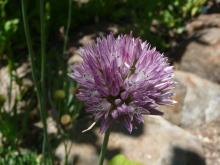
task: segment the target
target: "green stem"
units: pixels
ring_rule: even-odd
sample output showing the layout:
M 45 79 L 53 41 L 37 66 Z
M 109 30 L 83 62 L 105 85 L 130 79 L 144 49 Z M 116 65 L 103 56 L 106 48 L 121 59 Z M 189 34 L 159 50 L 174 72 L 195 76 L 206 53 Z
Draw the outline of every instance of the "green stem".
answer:
M 41 94 L 40 93 L 38 84 L 36 80 L 38 78 L 36 78 L 34 62 L 34 54 L 33 50 L 31 36 L 30 38 L 29 26 L 27 22 L 26 11 L 25 4 L 25 0 L 21 0 L 22 17 L 23 18 L 24 30 L 27 44 L 29 57 L 31 62 L 31 67 L 33 82 L 37 89 L 36 88 L 37 92 L 37 95 Z
M 103 143 L 101 149 L 99 160 L 99 164 L 97 165 L 103 165 L 104 159 L 106 152 L 109 139 L 110 131 L 110 129 L 108 129 L 105 133 Z
M 44 7 L 44 0 L 40 0 L 40 20 L 41 38 L 41 75 L 40 80 L 41 88 L 41 96 L 40 100 L 41 112 L 41 119 L 43 123 L 44 136 L 43 143 L 43 151 L 44 159 L 47 164 L 53 164 L 52 154 L 51 153 L 48 136 L 47 132 L 46 111 L 46 101 L 45 80 L 45 69 L 46 59 L 45 46 L 46 40 L 45 36 L 46 36 L 45 30 L 45 26 Z
M 68 38 L 69 31 L 71 23 L 72 13 L 72 0 L 69 0 L 68 3 L 69 3 L 68 6 L 68 15 L 66 28 L 64 36 L 63 53 L 64 59 L 66 59 L 65 55 L 66 55 L 67 48 Z M 64 60 L 63 68 L 64 74 L 64 78 L 65 80 L 63 86 L 64 84 L 65 98 L 65 102 L 64 106 L 65 111 L 68 111 L 68 107 L 69 93 L 69 83 L 68 79 L 69 77 L 67 76 L 68 68 L 66 65 L 66 60 Z
M 73 143 L 70 141 L 71 145 L 70 143 L 70 146 L 68 150 L 68 143 L 66 143 L 66 140 L 71 139 L 69 135 L 70 134 L 66 134 L 64 141 L 65 155 L 65 160 L 64 165 L 68 165 L 69 155 L 72 148 Z
M 43 148 L 43 152 L 44 158 L 48 158 L 49 156 L 46 155 L 50 155 L 46 151 L 48 148 L 48 143 L 47 128 L 44 105 L 44 100 L 41 94 L 41 87 L 37 80 L 36 67 L 35 69 L 34 60 L 34 53 L 32 45 L 32 41 L 30 36 L 29 25 L 28 25 L 26 13 L 25 0 L 21 0 L 21 6 L 23 22 L 24 26 L 24 30 L 27 44 L 29 57 L 31 62 L 31 69 L 34 86 L 36 87 L 37 98 L 40 105 L 40 113 L 41 119 L 43 123 L 44 137 Z M 47 159 L 44 159 L 44 164 L 48 164 L 46 160 Z M 52 164 L 51 162 L 50 164 Z
M 63 53 L 65 55 L 67 47 L 68 37 L 68 35 L 71 23 L 72 9 L 72 0 L 69 0 L 68 11 L 68 15 L 67 24 L 66 31 L 64 36 L 64 40 Z
M 40 21 L 41 37 L 41 85 L 42 91 L 44 91 L 45 81 L 45 64 L 46 60 L 45 49 L 45 27 L 44 12 L 44 0 L 40 0 Z
M 67 146 L 66 142 L 64 142 L 65 154 L 65 158 L 64 165 L 68 165 L 68 152 L 67 154 L 68 150 L 67 152 Z
M 12 62 L 13 64 L 12 59 L 13 58 L 9 57 L 8 64 L 9 72 L 10 80 L 8 92 L 8 110 L 11 110 L 11 101 L 12 95 L 13 81 L 13 77 L 12 79 L 13 73 L 12 74 L 13 71 Z M 10 54 L 9 56 L 11 56 Z M 14 115 L 16 115 L 15 113 Z

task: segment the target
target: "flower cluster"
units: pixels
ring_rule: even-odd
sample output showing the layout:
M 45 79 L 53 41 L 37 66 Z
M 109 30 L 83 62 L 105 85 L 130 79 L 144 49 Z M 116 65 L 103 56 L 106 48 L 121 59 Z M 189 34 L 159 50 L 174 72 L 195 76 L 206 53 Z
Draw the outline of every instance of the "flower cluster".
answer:
M 111 34 L 106 37 L 98 38 L 95 43 L 87 45 L 80 49 L 79 53 L 83 59 L 82 63 L 73 65 L 71 76 L 77 82 L 79 86 L 77 97 L 86 104 L 86 111 L 90 113 L 94 116 L 95 120 L 100 122 L 101 126 L 101 132 L 105 132 L 111 125 L 117 121 L 124 125 L 130 133 L 134 126 L 143 122 L 143 115 L 162 115 L 158 108 L 158 105 L 163 105 L 172 104 L 175 102 L 172 98 L 173 94 L 170 90 L 174 87 L 173 74 L 173 67 L 168 65 L 168 59 L 154 48 L 153 48 L 147 43 L 138 38 L 134 38 L 130 35 L 121 35 L 116 38 Z

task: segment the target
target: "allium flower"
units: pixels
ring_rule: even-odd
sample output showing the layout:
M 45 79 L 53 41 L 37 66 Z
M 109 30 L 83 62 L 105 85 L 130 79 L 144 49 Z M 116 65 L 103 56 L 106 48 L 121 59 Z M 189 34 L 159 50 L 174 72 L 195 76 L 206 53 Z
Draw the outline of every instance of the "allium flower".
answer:
M 85 110 L 94 116 L 95 120 L 100 122 L 101 126 L 101 132 L 105 132 L 111 125 L 117 121 L 124 125 L 131 134 L 133 127 L 143 122 L 143 115 L 162 115 L 158 108 L 158 105 L 174 104 L 172 103 L 176 102 L 172 100 L 173 93 L 170 90 L 174 87 L 173 74 L 173 67 L 168 65 L 168 59 L 154 48 L 151 48 L 149 44 L 138 38 L 134 38 L 130 35 L 121 35 L 116 38 L 111 34 L 104 38 L 98 38 L 94 44 L 89 44 L 78 51 L 84 61 L 80 64 L 73 65 L 71 77 L 78 82 L 79 88 L 77 96 L 80 100 L 85 102 L 87 109 Z

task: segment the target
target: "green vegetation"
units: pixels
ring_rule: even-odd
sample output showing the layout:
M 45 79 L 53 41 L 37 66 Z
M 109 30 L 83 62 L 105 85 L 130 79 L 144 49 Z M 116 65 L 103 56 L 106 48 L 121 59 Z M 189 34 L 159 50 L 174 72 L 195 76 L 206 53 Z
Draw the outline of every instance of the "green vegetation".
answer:
M 3 165 L 40 165 L 40 157 L 38 157 L 36 153 L 32 153 L 31 151 L 19 151 L 13 150 L 11 148 L 4 150 L 0 150 L 0 157 L 1 155 L 0 164 Z
M 120 155 L 117 155 L 111 159 L 109 163 L 107 164 L 110 165 L 141 165 L 143 164 L 133 161 L 132 161 L 128 159 L 123 155 L 119 154 Z

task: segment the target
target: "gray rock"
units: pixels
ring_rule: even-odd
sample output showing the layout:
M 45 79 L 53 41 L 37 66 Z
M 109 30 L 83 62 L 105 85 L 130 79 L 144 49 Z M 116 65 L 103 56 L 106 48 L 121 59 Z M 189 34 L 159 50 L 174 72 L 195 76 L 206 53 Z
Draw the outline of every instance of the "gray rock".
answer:
M 208 124 L 204 125 L 201 127 L 191 129 L 190 131 L 198 137 L 200 137 L 199 138 L 203 144 L 204 150 L 204 154 L 206 158 L 206 161 L 207 165 L 219 165 L 220 163 L 220 156 L 219 158 L 220 152 L 220 119 L 217 120 Z
M 178 56 L 182 56 L 181 62 L 179 68 L 182 70 L 194 73 L 202 77 L 215 82 L 220 83 L 220 32 L 220 28 L 212 27 L 214 28 L 209 28 L 201 30 L 195 32 L 184 45 L 183 44 L 181 49 L 184 51 L 177 51 Z
M 179 127 L 172 124 L 163 118 L 159 116 L 154 117 L 150 116 L 145 116 L 145 124 L 139 130 L 135 131 L 133 135 L 129 135 L 124 132 L 119 130 L 115 130 L 111 133 L 108 148 L 108 154 L 114 155 L 117 153 L 121 153 L 130 159 L 144 164 L 145 165 L 173 165 L 174 162 L 179 164 L 178 165 L 193 164 L 198 164 L 203 165 L 205 161 L 202 157 L 203 151 L 200 141 L 194 136 L 188 132 Z M 90 139 L 91 143 L 85 143 L 78 145 L 74 142 L 70 151 L 71 155 L 71 161 L 76 157 L 78 157 L 78 161 L 75 165 L 96 165 L 98 158 L 97 145 L 100 146 L 103 138 L 99 133 L 98 129 L 96 132 L 97 138 Z M 57 156 L 63 159 L 63 144 L 56 151 Z M 83 136 L 88 136 L 82 133 L 79 139 L 83 139 Z M 178 160 L 182 160 L 179 163 Z
M 177 159 L 181 158 L 183 161 L 177 164 L 180 165 L 186 164 L 186 162 L 193 164 L 198 164 L 204 161 L 202 157 L 201 158 L 202 152 L 202 146 L 197 138 L 186 131 L 170 123 L 163 118 L 158 116 L 154 117 L 147 116 L 145 119 L 145 123 L 143 129 L 143 134 L 137 137 L 132 137 L 119 134 L 112 134 L 110 142 L 110 148 L 119 146 L 124 154 L 130 159 L 135 160 L 147 165 L 171 165 L 175 163 Z M 194 157 L 192 158 L 189 157 L 188 152 L 195 156 Z M 198 161 L 194 161 L 195 157 L 198 157 L 200 159 Z
M 195 19 L 191 22 L 187 24 L 186 29 L 189 35 L 192 35 L 195 31 L 207 28 L 214 27 L 219 27 L 220 29 L 220 14 L 210 14 L 206 15 L 201 15 Z
M 172 122 L 183 127 L 196 127 L 214 121 L 220 117 L 220 86 L 207 80 L 190 73 L 177 71 L 175 73 L 177 84 L 176 88 L 174 92 L 176 93 L 175 99 L 178 103 L 176 105 L 169 107 L 163 107 L 165 112 L 165 117 Z
M 78 165 L 97 165 L 98 160 L 98 156 L 96 150 L 92 145 L 86 144 L 78 144 L 73 142 L 67 141 L 65 142 L 67 146 L 67 151 L 71 151 L 69 153 L 69 158 L 68 160 L 69 164 Z M 64 164 L 65 154 L 65 146 L 63 142 L 62 144 L 60 144 L 56 150 L 55 155 L 61 160 L 61 164 L 65 165 Z
M 8 112 L 14 107 L 16 103 L 16 99 L 20 97 L 21 95 L 21 93 L 23 93 L 27 92 L 31 88 L 33 84 L 28 75 L 29 74 L 31 73 L 30 66 L 28 63 L 24 63 L 18 67 L 13 73 L 13 74 L 17 76 L 16 78 L 21 80 L 20 84 L 13 80 L 11 84 L 11 80 L 10 75 L 8 68 L 9 67 L 4 67 L 0 68 L 0 95 L 4 97 L 6 101 L 4 102 L 3 109 L 4 110 Z M 25 101 L 21 100 L 22 101 L 17 102 L 17 111 L 20 111 L 25 105 Z M 10 100 L 9 98 L 10 96 Z

